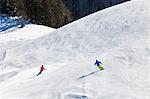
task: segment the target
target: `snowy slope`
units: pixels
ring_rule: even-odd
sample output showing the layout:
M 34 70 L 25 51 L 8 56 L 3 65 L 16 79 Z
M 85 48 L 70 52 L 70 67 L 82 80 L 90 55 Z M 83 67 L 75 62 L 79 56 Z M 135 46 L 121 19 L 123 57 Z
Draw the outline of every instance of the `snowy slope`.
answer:
M 148 6 L 150 3 L 148 0 L 134 0 L 129 2 L 112 7 L 96 13 L 72 23 L 54 31 L 53 33 L 49 34 L 37 39 L 23 42 L 13 45 L 13 43 L 5 45 L 3 45 L 3 52 L 0 63 L 3 68 L 3 72 L 0 80 L 0 98 L 5 99 L 80 99 L 83 94 L 83 83 L 84 85 L 84 95 L 87 97 L 84 99 L 149 99 L 150 95 L 150 68 L 149 70 L 150 62 L 150 36 L 149 34 L 150 30 L 149 26 L 150 20 L 150 7 Z M 84 79 L 78 80 L 76 79 L 81 76 L 97 70 L 93 64 L 96 58 L 100 59 L 103 62 L 105 69 L 104 71 L 98 72 Z M 38 66 L 44 64 L 46 71 L 41 75 L 37 77 L 35 76 L 38 72 Z M 13 46 L 10 50 L 10 45 Z M 8 69 L 8 67 L 13 69 Z
M 19 29 L 15 29 L 11 31 L 12 30 L 8 31 L 5 31 L 0 33 L 0 44 L 3 43 L 7 43 L 12 41 L 25 40 L 34 39 L 40 37 L 49 33 L 55 30 L 55 29 L 48 27 L 40 25 L 29 24 L 27 25 L 23 28 Z
M 48 27 L 40 25 L 30 24 L 29 24 L 22 28 L 16 29 L 15 29 L 7 31 L 0 32 L 0 82 L 1 82 L 14 76 L 19 73 L 19 68 L 17 68 L 21 65 L 19 64 L 18 66 L 13 64 L 13 63 L 8 62 L 5 64 L 3 64 L 3 63 L 7 57 L 9 50 L 13 49 L 14 48 L 19 45 L 22 45 L 22 42 L 29 42 L 29 41 L 40 37 L 50 33 L 55 30 L 55 29 Z M 11 56 L 10 61 L 12 57 L 13 57 L 15 56 Z

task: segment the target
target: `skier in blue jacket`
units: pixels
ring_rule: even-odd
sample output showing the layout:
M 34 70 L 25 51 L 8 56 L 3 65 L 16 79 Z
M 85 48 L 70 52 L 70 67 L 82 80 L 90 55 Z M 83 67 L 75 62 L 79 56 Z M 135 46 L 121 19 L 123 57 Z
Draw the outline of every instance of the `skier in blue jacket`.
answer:
M 102 62 L 101 62 L 97 60 L 96 60 L 95 64 L 100 70 L 104 70 L 104 68 L 102 66 Z

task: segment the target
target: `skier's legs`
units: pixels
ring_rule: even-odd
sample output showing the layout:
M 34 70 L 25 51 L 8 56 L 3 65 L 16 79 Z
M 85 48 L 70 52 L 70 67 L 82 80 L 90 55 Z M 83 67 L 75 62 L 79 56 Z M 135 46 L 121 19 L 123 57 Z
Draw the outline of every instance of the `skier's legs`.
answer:
M 101 66 L 98 66 L 100 70 L 104 70 L 105 69 Z
M 42 72 L 41 70 L 37 75 L 37 76 L 41 74 Z

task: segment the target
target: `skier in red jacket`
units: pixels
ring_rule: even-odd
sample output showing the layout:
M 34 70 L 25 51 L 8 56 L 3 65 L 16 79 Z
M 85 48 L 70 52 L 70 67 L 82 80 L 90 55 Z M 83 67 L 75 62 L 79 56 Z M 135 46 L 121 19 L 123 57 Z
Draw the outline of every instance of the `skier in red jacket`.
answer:
M 37 75 L 37 76 L 41 74 L 43 71 L 44 69 L 45 71 L 45 69 L 43 65 L 40 67 L 40 71 Z

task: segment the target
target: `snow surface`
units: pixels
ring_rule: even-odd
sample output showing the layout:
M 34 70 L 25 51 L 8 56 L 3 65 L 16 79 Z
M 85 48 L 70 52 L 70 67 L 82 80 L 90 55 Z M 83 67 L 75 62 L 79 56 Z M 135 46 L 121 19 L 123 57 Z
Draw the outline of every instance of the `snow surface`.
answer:
M 54 31 L 49 34 L 36 39 L 17 42 L 12 42 L 1 44 L 0 55 L 0 99 L 83 99 L 83 95 L 85 96 L 84 99 L 149 99 L 150 95 L 150 34 L 150 29 L 149 25 L 150 21 L 150 1 L 146 0 L 134 0 L 118 5 L 93 14 L 63 27 Z M 95 58 L 101 60 L 104 66 L 105 70 L 96 73 L 83 79 L 78 80 L 77 78 L 90 73 L 98 69 L 94 65 Z M 46 69 L 41 75 L 37 76 L 36 75 L 39 71 L 39 67 L 42 63 Z M 32 29 L 28 31 L 32 31 Z
M 14 27 L 13 29 L 7 31 L 1 32 L 0 33 L 0 44 L 2 43 L 6 43 L 14 41 L 22 40 L 26 40 L 35 39 L 47 34 L 55 30 L 56 29 L 40 25 L 29 24 L 24 27 L 25 28 L 19 29 L 15 29 L 18 27 Z

